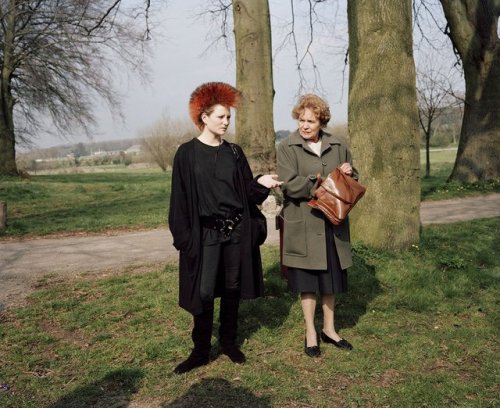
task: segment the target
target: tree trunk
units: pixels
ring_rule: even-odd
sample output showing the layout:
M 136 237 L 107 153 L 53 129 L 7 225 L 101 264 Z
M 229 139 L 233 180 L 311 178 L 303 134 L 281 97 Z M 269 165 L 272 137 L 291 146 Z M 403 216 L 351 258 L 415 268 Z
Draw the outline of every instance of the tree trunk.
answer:
M 14 100 L 11 89 L 11 84 L 13 68 L 13 48 L 15 29 L 15 2 L 11 1 L 9 5 L 9 10 L 3 32 L 4 36 L 3 43 L 3 64 L 1 69 L 0 88 L 0 175 L 18 175 L 16 162 L 15 143 L 15 136 L 13 114 Z
M 425 177 L 430 177 L 430 142 L 431 132 L 431 128 L 429 125 L 428 131 L 425 135 L 426 139 L 426 160 Z
M 18 175 L 18 172 L 16 162 L 15 143 L 14 132 L 5 117 L 6 113 L 5 110 L 9 108 L 4 106 L 5 103 L 3 99 L 3 91 L 0 104 L 0 175 L 14 176 Z
M 268 0 L 234 0 L 233 5 L 234 29 L 236 48 L 236 86 L 242 93 L 242 100 L 236 116 L 236 140 L 243 148 L 254 173 L 263 173 L 275 170 L 275 136 L 273 120 L 273 101 L 274 95 L 272 69 L 272 56 L 270 18 Z
M 405 248 L 419 241 L 420 181 L 418 115 L 416 99 L 416 79 L 412 48 L 412 0 L 393 1 L 349 0 L 348 5 L 350 79 L 349 83 L 348 122 L 352 151 L 355 165 L 360 171 L 361 182 L 367 185 L 367 192 L 352 214 L 351 223 L 354 238 L 370 246 L 384 248 Z
M 7 220 L 7 203 L 2 201 L 0 201 L 0 230 L 4 229 L 6 228 Z
M 441 0 L 442 5 L 449 28 L 449 35 L 463 63 L 466 87 L 464 113 L 456 160 L 450 179 L 462 182 L 470 182 L 500 179 L 500 43 L 497 33 L 499 7 L 494 5 L 494 0 Z

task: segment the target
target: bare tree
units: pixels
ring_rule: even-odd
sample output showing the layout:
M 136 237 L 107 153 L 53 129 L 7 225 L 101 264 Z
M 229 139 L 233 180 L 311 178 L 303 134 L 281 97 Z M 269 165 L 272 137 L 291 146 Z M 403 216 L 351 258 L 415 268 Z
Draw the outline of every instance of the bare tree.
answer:
M 245 150 L 252 168 L 256 172 L 268 172 L 275 169 L 275 136 L 273 118 L 273 104 L 274 92 L 272 70 L 272 63 L 271 32 L 268 0 L 233 0 L 233 7 L 234 29 L 236 48 L 236 86 L 242 93 L 242 101 L 236 117 L 236 140 Z
M 463 120 L 456 161 L 449 179 L 464 182 L 499 179 L 500 175 L 500 111 L 500 42 L 497 31 L 500 8 L 499 0 L 439 0 L 447 20 L 445 26 L 435 20 L 441 31 L 450 38 L 459 64 L 463 67 L 465 82 L 465 99 Z M 424 10 L 429 10 L 432 5 L 431 0 L 417 0 Z
M 420 185 L 418 117 L 416 97 L 415 68 L 412 51 L 412 11 L 411 0 L 403 0 L 395 2 L 369 1 L 348 1 L 348 7 L 350 76 L 349 81 L 348 126 L 355 165 L 359 168 L 362 180 L 368 187 L 367 193 L 353 214 L 353 234 L 361 241 L 373 247 L 392 248 L 404 248 L 418 242 L 420 225 L 419 215 L 420 199 Z
M 191 122 L 187 120 L 174 120 L 167 117 L 163 117 L 150 127 L 142 131 L 142 145 L 144 149 L 150 157 L 152 161 L 156 163 L 164 172 L 172 165 L 174 156 L 177 149 L 180 144 L 192 138 L 197 136 L 198 133 Z
M 273 104 L 274 94 L 272 64 L 271 31 L 268 0 L 211 0 L 204 15 L 209 15 L 211 23 L 216 22 L 213 32 L 217 33 L 212 39 L 209 47 L 223 42 L 228 50 L 233 45 L 228 41 L 230 37 L 229 32 L 234 22 L 234 28 L 236 56 L 237 86 L 243 93 L 243 102 L 236 116 L 236 140 L 246 151 L 252 168 L 256 171 L 267 171 L 275 169 L 275 136 L 273 118 Z M 297 93 L 301 95 L 307 88 L 323 93 L 320 72 L 314 56 L 313 49 L 318 41 L 315 37 L 326 31 L 332 32 L 332 20 L 325 21 L 325 10 L 319 7 L 330 3 L 338 8 L 337 0 L 308 0 L 302 4 L 296 0 L 289 0 L 290 14 L 286 22 L 286 33 L 276 49 L 276 55 L 285 48 L 292 47 L 298 76 Z M 311 75 L 312 83 L 308 80 Z
M 0 90 L 0 175 L 17 175 L 16 144 L 28 140 L 43 124 L 48 116 L 59 131 L 63 132 L 77 125 L 88 132 L 93 123 L 93 108 L 96 97 L 104 98 L 114 108 L 119 107 L 117 94 L 112 85 L 112 78 L 117 66 L 116 60 L 120 60 L 135 71 L 139 73 L 144 59 L 145 40 L 150 36 L 146 17 L 150 7 L 150 0 L 123 1 L 119 0 L 0 0 L 0 63 L 1 67 Z M 136 20 L 142 16 L 146 22 L 144 29 L 139 29 Z
M 499 2 L 494 0 L 440 0 L 448 23 L 448 33 L 463 64 L 466 85 L 464 114 L 456 161 L 450 179 L 465 182 L 473 182 L 479 180 L 492 180 L 500 178 L 500 43 L 497 32 L 500 9 Z
M 335 0 L 309 0 L 302 2 L 298 2 L 295 0 L 289 0 L 289 6 L 290 14 L 286 25 L 287 31 L 276 50 L 276 55 L 286 48 L 292 46 L 298 78 L 297 96 L 304 94 L 309 89 L 320 94 L 324 94 L 324 88 L 322 83 L 321 74 L 318 64 L 318 52 L 313 50 L 318 47 L 322 35 L 326 33 L 330 41 L 333 39 L 335 24 L 335 16 L 331 14 L 332 10 L 325 7 L 327 5 L 331 5 L 338 10 L 338 2 Z M 308 9 L 303 16 L 300 12 L 301 8 Z M 345 46 L 347 46 L 347 40 L 345 40 Z M 308 79 L 312 76 L 312 82 Z
M 275 138 L 273 114 L 273 104 L 274 94 L 272 64 L 271 31 L 268 0 L 210 0 L 206 11 L 201 15 L 209 15 L 212 21 L 218 22 L 218 34 L 213 36 L 209 47 L 223 41 L 227 50 L 231 48 L 229 30 L 233 27 L 235 41 L 236 59 L 236 87 L 242 94 L 242 100 L 236 115 L 236 134 L 235 141 L 242 146 L 248 158 L 250 166 L 254 172 L 266 172 L 275 169 Z
M 434 68 L 432 62 L 426 61 L 425 66 L 417 70 L 417 97 L 419 121 L 420 125 L 425 137 L 426 157 L 425 176 L 430 177 L 430 140 L 434 130 L 435 121 L 444 113 L 451 108 L 457 107 L 462 103 L 463 99 L 458 96 L 454 89 L 451 72 L 447 75 L 443 74 L 441 69 Z

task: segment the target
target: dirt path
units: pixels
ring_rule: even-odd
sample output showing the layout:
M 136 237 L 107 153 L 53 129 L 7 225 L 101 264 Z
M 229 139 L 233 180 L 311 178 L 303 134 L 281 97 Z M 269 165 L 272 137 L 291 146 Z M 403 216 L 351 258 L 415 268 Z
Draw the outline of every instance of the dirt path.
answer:
M 166 228 L 146 231 L 111 235 L 36 239 L 13 241 L 0 241 L 0 310 L 7 306 L 21 303 L 39 279 L 47 275 L 67 278 L 89 273 L 103 275 L 114 273 L 128 266 L 160 264 L 177 259 L 177 251 L 173 248 L 171 235 Z M 483 196 L 430 202 L 423 202 L 421 208 L 421 221 L 423 225 L 442 223 L 449 223 L 477 218 L 500 217 L 500 192 Z M 274 219 L 268 219 L 268 238 L 265 245 L 277 245 L 278 235 L 274 227 Z

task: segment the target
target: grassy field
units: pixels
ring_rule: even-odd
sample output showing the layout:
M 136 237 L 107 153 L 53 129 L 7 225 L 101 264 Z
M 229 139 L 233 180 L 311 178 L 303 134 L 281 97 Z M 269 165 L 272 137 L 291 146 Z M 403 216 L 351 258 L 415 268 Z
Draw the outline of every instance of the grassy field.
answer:
M 498 305 L 500 262 L 499 218 L 423 228 L 420 244 L 407 251 L 392 253 L 355 247 L 355 266 L 349 272 L 349 292 L 339 297 L 336 312 L 337 328 L 355 347 L 350 353 L 322 344 L 322 358 L 310 359 L 302 352 L 304 331 L 299 301 L 287 293 L 285 281 L 279 276 L 276 247 L 264 247 L 265 298 L 244 302 L 241 308 L 239 341 L 249 360 L 243 365 L 235 365 L 220 353 L 214 336 L 211 363 L 186 375 L 176 376 L 170 371 L 190 352 L 191 317 L 177 306 L 177 268 L 174 264 L 148 271 L 124 270 L 120 275 L 99 279 L 81 277 L 67 283 L 48 277 L 41 281 L 25 307 L 4 311 L 0 317 L 0 406 L 8 408 L 41 407 L 51 408 L 92 407 L 126 407 L 133 402 L 135 407 L 386 407 L 499 407 L 499 356 L 498 325 L 500 317 Z
M 456 149 L 431 149 L 430 154 L 431 169 L 429 178 L 422 176 L 421 183 L 421 196 L 422 200 L 436 200 L 453 198 L 500 191 L 500 181 L 496 181 L 466 184 L 453 182 L 447 183 L 447 180 L 452 170 L 456 156 Z M 420 154 L 422 174 L 425 175 L 425 150 L 421 150 Z
M 0 201 L 6 201 L 8 208 L 8 226 L 4 231 L 0 231 L 0 236 L 23 235 L 41 235 L 58 233 L 99 232 L 111 229 L 130 229 L 153 228 L 166 225 L 168 210 L 168 200 L 170 189 L 170 173 L 152 170 L 128 170 L 122 167 L 121 171 L 111 171 L 99 173 L 86 173 L 33 176 L 25 181 L 14 178 L 0 178 Z
M 170 172 L 164 173 L 158 170 L 136 170 L 115 166 L 115 170 L 107 168 L 105 172 L 47 175 L 33 176 L 29 179 L 21 180 L 17 178 L 0 178 L 0 201 L 6 201 L 8 208 L 8 227 L 0 233 L 0 237 L 58 234 L 67 234 L 101 232 L 109 230 L 153 228 L 166 226 L 170 191 Z M 422 200 L 432 200 L 459 197 L 496 191 L 500 191 L 500 181 L 462 185 L 457 183 L 445 183 L 452 168 L 455 151 L 444 150 L 433 152 L 431 158 L 433 162 L 431 177 L 422 179 Z
M 432 167 L 436 164 L 449 163 L 453 164 L 455 162 L 457 150 L 456 148 L 444 148 L 440 149 L 431 149 L 430 152 L 431 172 L 432 174 Z M 420 161 L 423 169 L 425 166 L 425 148 L 420 151 Z
M 454 163 L 440 163 L 435 165 L 430 177 L 422 177 L 421 182 L 421 197 L 422 201 L 431 200 L 439 200 L 464 197 L 495 192 L 500 192 L 500 180 L 496 180 L 487 182 L 480 182 L 465 184 L 454 182 L 446 182 Z

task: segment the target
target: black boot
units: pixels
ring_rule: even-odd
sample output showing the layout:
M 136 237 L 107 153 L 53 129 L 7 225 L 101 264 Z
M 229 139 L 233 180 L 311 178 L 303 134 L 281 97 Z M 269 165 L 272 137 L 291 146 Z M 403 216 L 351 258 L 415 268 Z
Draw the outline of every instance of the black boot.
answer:
M 236 344 L 238 311 L 240 299 L 239 291 L 226 291 L 221 300 L 220 313 L 220 320 L 219 339 L 223 354 L 227 355 L 234 363 L 242 364 L 246 361 L 245 355 L 241 351 Z
M 179 374 L 188 372 L 195 368 L 208 364 L 211 345 L 211 339 L 213 323 L 213 302 L 210 304 L 204 305 L 204 311 L 200 314 L 194 316 L 194 327 L 192 331 L 192 339 L 194 344 L 194 348 L 188 358 L 177 366 L 174 370 L 174 373 Z

